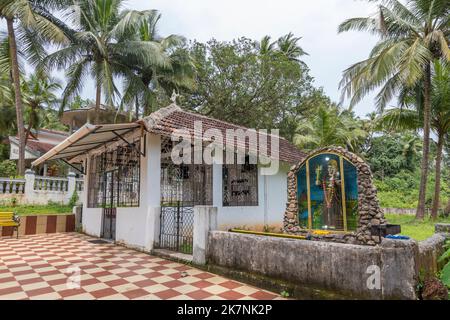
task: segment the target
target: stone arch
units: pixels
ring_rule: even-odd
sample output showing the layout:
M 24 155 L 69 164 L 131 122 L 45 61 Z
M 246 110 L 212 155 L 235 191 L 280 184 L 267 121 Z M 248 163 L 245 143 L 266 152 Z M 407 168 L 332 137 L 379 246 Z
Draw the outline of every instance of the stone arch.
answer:
M 369 165 L 359 156 L 341 147 L 331 146 L 317 149 L 308 154 L 309 155 L 296 165 L 291 168 L 288 174 L 288 193 L 287 205 L 284 216 L 283 227 L 285 233 L 309 235 L 312 240 L 321 240 L 348 243 L 374 245 L 379 242 L 379 238 L 371 235 L 371 226 L 385 223 L 384 215 L 379 205 L 376 188 L 373 184 L 373 177 Z M 298 213 L 299 209 L 298 205 L 297 192 L 297 173 L 307 160 L 324 153 L 331 153 L 339 155 L 355 166 L 357 174 L 358 194 L 358 198 L 357 227 L 355 231 L 324 234 L 316 234 L 309 229 L 303 228 L 299 225 Z

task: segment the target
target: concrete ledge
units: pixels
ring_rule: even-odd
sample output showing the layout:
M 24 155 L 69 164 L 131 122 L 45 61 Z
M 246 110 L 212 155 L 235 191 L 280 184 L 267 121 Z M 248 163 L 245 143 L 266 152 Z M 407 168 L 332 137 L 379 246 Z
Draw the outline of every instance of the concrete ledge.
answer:
M 450 224 L 440 223 L 436 224 L 435 225 L 435 233 L 449 233 L 450 235 Z
M 416 241 L 392 240 L 384 239 L 380 246 L 368 246 L 290 239 L 216 231 L 211 231 L 209 235 L 208 256 L 208 264 L 242 272 L 260 275 L 291 283 L 298 286 L 304 286 L 331 292 L 337 292 L 348 297 L 362 299 L 418 299 L 415 291 L 418 279 L 417 259 L 418 255 L 418 245 Z
M 173 251 L 162 249 L 153 249 L 150 254 L 164 258 L 177 262 L 185 263 L 188 264 L 192 264 L 193 260 L 193 256 L 191 255 Z
M 437 261 L 439 257 L 440 257 L 444 250 L 443 246 L 446 240 L 446 235 L 442 233 L 436 233 L 431 237 L 423 241 L 419 242 L 419 246 L 418 265 L 419 271 L 425 275 L 434 275 L 438 271 L 440 266 Z

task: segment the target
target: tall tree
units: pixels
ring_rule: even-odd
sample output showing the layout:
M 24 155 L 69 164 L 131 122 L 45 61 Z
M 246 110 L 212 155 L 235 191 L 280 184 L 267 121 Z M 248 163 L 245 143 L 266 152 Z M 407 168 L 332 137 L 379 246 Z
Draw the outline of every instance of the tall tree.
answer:
M 0 18 L 5 19 L 7 27 L 9 50 L 10 72 L 12 83 L 13 83 L 17 122 L 17 127 L 19 139 L 19 157 L 17 169 L 19 175 L 23 175 L 25 171 L 25 137 L 22 97 L 20 82 L 21 72 L 20 73 L 19 50 L 16 34 L 17 32 L 24 56 L 30 63 L 35 64 L 41 60 L 45 53 L 43 43 L 47 41 L 61 43 L 65 42 L 67 39 L 60 27 L 61 25 L 57 19 L 52 16 L 51 11 L 64 8 L 67 4 L 66 1 L 52 0 L 0 0 Z
M 26 115 L 28 119 L 28 124 L 26 130 L 26 143 L 32 129 L 38 129 L 43 122 L 43 118 L 48 118 L 52 113 L 52 108 L 60 102 L 56 94 L 56 91 L 62 88 L 58 80 L 51 77 L 48 77 L 42 74 L 33 74 L 25 81 L 23 81 L 22 86 L 23 99 L 25 107 Z
M 425 201 L 428 170 L 430 139 L 431 88 L 431 64 L 434 59 L 440 58 L 450 61 L 449 37 L 450 33 L 450 2 L 446 0 L 409 0 L 406 5 L 397 0 L 379 0 L 378 12 L 376 16 L 348 19 L 340 25 L 338 31 L 343 32 L 351 30 L 366 31 L 378 35 L 380 39 L 371 52 L 369 58 L 353 65 L 344 71 L 343 78 L 340 85 L 343 91 L 343 97 L 347 95 L 352 97 L 351 105 L 356 104 L 369 92 L 376 88 L 381 87 L 376 99 L 377 106 L 382 110 L 393 96 L 402 88 L 415 86 L 419 81 L 423 81 L 424 106 L 423 111 L 423 155 L 421 163 L 421 178 L 416 218 L 423 219 L 425 212 Z
M 262 55 L 274 54 L 275 53 L 280 53 L 286 56 L 289 60 L 300 62 L 299 57 L 303 56 L 307 54 L 301 47 L 298 43 L 302 37 L 295 37 L 293 33 L 289 33 L 280 37 L 275 41 L 271 42 L 271 37 L 268 35 L 264 36 L 261 40 L 257 45 L 259 49 L 259 53 Z
M 188 51 L 184 48 L 185 38 L 178 35 L 170 35 L 166 37 L 162 37 L 158 35 L 157 30 L 161 16 L 155 9 L 144 12 L 128 11 L 123 13 L 124 16 L 136 15 L 135 23 L 130 26 L 131 32 L 129 32 L 128 39 L 132 38 L 136 41 L 143 41 L 160 48 L 160 53 L 168 63 L 164 65 L 152 62 L 145 64 L 139 61 L 126 57 L 124 64 L 128 66 L 132 72 L 125 75 L 124 84 L 124 91 L 122 103 L 129 105 L 134 104 L 136 117 L 138 118 L 140 114 L 140 106 L 143 106 L 143 114 L 147 115 L 155 110 L 159 96 L 169 97 L 173 91 L 186 90 L 194 89 L 195 85 L 194 77 L 195 75 L 195 65 Z
M 193 90 L 183 92 L 184 103 L 187 107 L 206 115 L 241 125 L 253 128 L 279 128 L 282 136 L 292 141 L 297 124 L 309 110 L 313 109 L 318 104 L 329 100 L 321 90 L 313 87 L 313 80 L 306 65 L 291 59 L 281 52 L 262 53 L 261 44 L 248 38 L 240 38 L 229 42 L 223 42 L 213 39 L 205 43 L 194 42 L 190 44 L 189 50 L 195 62 L 197 87 Z
M 105 98 L 107 104 L 112 105 L 119 93 L 115 83 L 115 76 L 132 76 L 132 72 L 124 62 L 125 60 L 136 61 L 143 64 L 150 64 L 162 66 L 168 66 L 169 62 L 166 56 L 162 54 L 162 48 L 154 42 L 135 40 L 133 33 L 147 15 L 151 14 L 151 10 L 141 12 L 133 11 L 122 14 L 120 10 L 124 0 L 86 0 L 78 3 L 76 25 L 71 33 L 69 45 L 47 56 L 43 64 L 50 68 L 66 69 L 67 84 L 63 92 L 61 107 L 62 111 L 68 103 L 81 92 L 87 76 L 91 75 L 95 82 L 96 90 L 95 106 L 96 112 L 96 121 L 98 120 L 102 94 Z
M 432 69 L 431 88 L 431 129 L 438 138 L 435 163 L 435 181 L 434 194 L 431 215 L 436 220 L 440 203 L 441 177 L 441 165 L 443 157 L 443 152 L 444 144 L 450 133 L 450 69 L 448 65 L 435 61 Z M 380 118 L 380 123 L 386 127 L 394 129 L 419 129 L 423 120 L 424 99 L 423 80 L 417 85 L 411 89 L 402 90 L 400 94 L 400 101 L 401 107 L 388 109 Z
M 355 118 L 349 110 L 344 110 L 334 105 L 322 104 L 308 116 L 306 120 L 299 123 L 294 138 L 294 143 L 304 149 L 310 150 L 331 145 L 337 145 L 346 147 L 353 151 L 365 140 L 367 133 L 363 128 L 363 122 Z

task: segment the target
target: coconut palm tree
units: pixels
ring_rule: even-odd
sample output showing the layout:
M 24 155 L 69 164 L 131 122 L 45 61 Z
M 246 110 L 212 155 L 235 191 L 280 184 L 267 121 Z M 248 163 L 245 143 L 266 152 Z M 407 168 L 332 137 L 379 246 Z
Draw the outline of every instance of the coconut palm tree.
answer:
M 450 134 L 450 69 L 447 64 L 436 61 L 433 65 L 431 83 L 431 129 L 438 138 L 435 163 L 435 180 L 434 195 L 431 214 L 432 218 L 436 219 L 440 203 L 441 165 L 444 145 Z M 418 85 L 410 89 L 406 88 L 400 92 L 400 101 L 401 107 L 388 109 L 380 118 L 379 123 L 383 126 L 392 129 L 412 129 L 417 130 L 421 128 L 424 113 L 423 112 L 425 100 L 423 86 L 424 84 L 422 80 Z
M 363 142 L 367 135 L 366 131 L 363 128 L 363 123 L 354 118 L 349 110 L 345 110 L 333 105 L 321 105 L 307 121 L 304 121 L 299 124 L 294 137 L 294 143 L 302 148 L 310 150 L 331 145 L 337 145 L 346 147 L 350 150 L 354 151 L 361 142 Z
M 0 71 L 0 137 L 1 139 L 10 134 L 16 130 L 15 111 L 14 104 L 14 100 L 10 78 L 8 74 L 5 74 Z
M 19 56 L 20 50 L 29 63 L 35 64 L 41 60 L 45 54 L 43 45 L 46 41 L 57 43 L 62 43 L 68 40 L 60 27 L 63 25 L 60 21 L 52 16 L 51 11 L 62 9 L 67 5 L 67 1 L 61 0 L 0 0 L 0 19 L 6 19 L 9 51 L 9 62 L 11 79 L 13 83 L 19 141 L 19 147 L 18 174 L 23 176 L 25 169 L 25 133 L 23 119 L 23 110 L 20 80 L 21 76 Z
M 47 117 L 50 113 L 52 108 L 59 102 L 59 98 L 57 98 L 56 91 L 61 89 L 62 87 L 58 80 L 41 74 L 33 74 L 25 81 L 23 81 L 22 85 L 23 101 L 26 108 L 26 115 L 28 119 L 28 124 L 26 130 L 26 145 L 31 129 L 35 129 L 39 128 L 43 118 Z
M 136 25 L 140 25 L 142 20 L 151 13 L 151 9 L 143 12 L 130 11 L 125 14 L 120 13 L 123 0 L 87 0 L 79 3 L 77 14 L 76 25 L 72 32 L 69 45 L 47 56 L 43 64 L 50 69 L 66 69 L 67 84 L 63 92 L 63 97 L 61 105 L 61 112 L 67 103 L 79 94 L 88 75 L 94 79 L 96 90 L 95 106 L 97 122 L 101 102 L 102 92 L 107 104 L 112 105 L 120 93 L 115 84 L 115 76 L 132 76 L 132 72 L 124 61 L 128 60 L 147 65 L 151 64 L 163 67 L 169 66 L 170 62 L 163 53 L 162 47 L 154 42 L 135 40 L 133 34 L 136 29 Z
M 302 37 L 295 37 L 291 32 L 279 38 L 277 41 L 278 50 L 291 60 L 293 60 L 299 62 L 299 57 L 307 54 L 298 44 L 298 43 L 301 38 Z
M 356 105 L 367 93 L 377 88 L 382 87 L 376 98 L 376 104 L 381 111 L 401 88 L 415 86 L 419 81 L 423 81 L 424 106 L 423 111 L 423 154 L 421 164 L 421 178 L 416 218 L 423 219 L 425 212 L 425 196 L 428 168 L 430 129 L 431 97 L 431 64 L 434 59 L 441 58 L 450 61 L 449 37 L 450 33 L 450 2 L 446 0 L 409 0 L 406 5 L 397 0 L 381 0 L 378 8 L 378 12 L 376 16 L 348 19 L 339 26 L 338 32 L 345 32 L 350 30 L 367 31 L 381 38 L 372 50 L 368 59 L 356 63 L 344 71 L 340 86 L 344 96 L 351 97 L 350 106 Z
M 280 37 L 275 41 L 271 43 L 271 37 L 267 35 L 263 37 L 259 43 L 257 43 L 257 46 L 261 55 L 264 55 L 276 53 L 280 53 L 286 56 L 290 60 L 300 62 L 299 57 L 305 55 L 309 55 L 297 44 L 302 37 L 295 37 L 293 33 L 289 33 Z
M 161 53 L 169 64 L 163 65 L 153 62 L 145 64 L 137 60 L 126 57 L 124 62 L 133 72 L 124 76 L 124 92 L 122 103 L 126 105 L 135 104 L 136 113 L 136 117 L 139 117 L 140 111 L 140 106 L 143 106 L 143 112 L 145 116 L 154 110 L 158 95 L 162 93 L 166 98 L 175 90 L 185 89 L 190 90 L 194 88 L 195 67 L 192 59 L 188 51 L 183 48 L 185 41 L 184 37 L 176 35 L 170 35 L 167 37 L 160 37 L 157 33 L 157 24 L 162 16 L 155 10 L 151 10 L 144 12 L 128 11 L 123 14 L 125 17 L 133 14 L 138 17 L 140 16 L 133 25 L 134 29 L 128 37 L 136 41 L 142 41 L 155 46 L 161 48 Z

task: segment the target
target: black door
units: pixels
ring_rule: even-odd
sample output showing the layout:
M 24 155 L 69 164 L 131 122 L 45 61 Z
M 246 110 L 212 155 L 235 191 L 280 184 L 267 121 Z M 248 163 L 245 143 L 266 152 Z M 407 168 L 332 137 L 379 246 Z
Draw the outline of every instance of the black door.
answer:
M 117 170 L 106 172 L 104 177 L 105 181 L 104 186 L 104 204 L 103 208 L 102 229 L 102 238 L 113 240 L 115 239 L 116 219 L 117 193 L 118 182 L 117 179 Z

